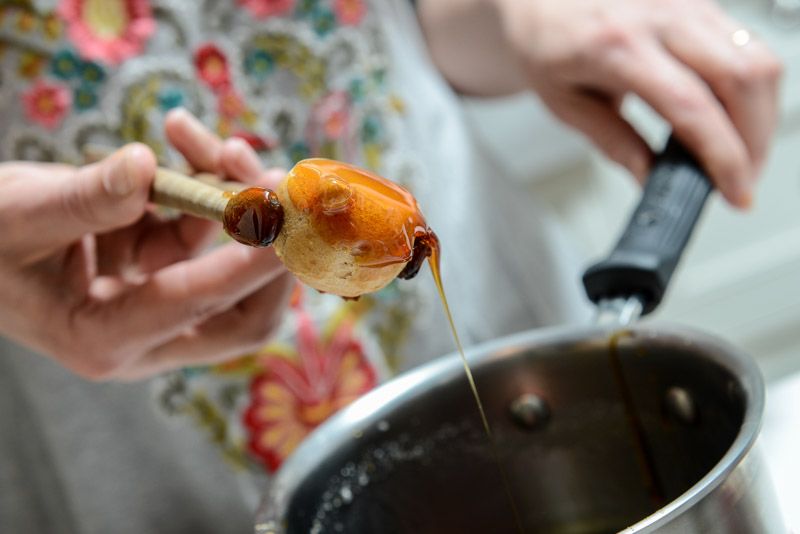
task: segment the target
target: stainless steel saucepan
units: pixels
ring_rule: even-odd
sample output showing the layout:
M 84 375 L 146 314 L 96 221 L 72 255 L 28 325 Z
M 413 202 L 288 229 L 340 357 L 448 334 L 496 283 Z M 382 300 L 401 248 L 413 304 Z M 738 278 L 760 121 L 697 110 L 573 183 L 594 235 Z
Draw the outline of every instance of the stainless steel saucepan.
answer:
M 687 153 L 672 141 L 660 158 L 624 235 L 609 258 L 588 270 L 584 280 L 590 298 L 599 304 L 601 324 L 583 329 L 564 328 L 530 332 L 498 340 L 469 351 L 468 357 L 496 439 L 499 454 L 525 533 L 565 534 L 636 533 L 782 534 L 786 531 L 756 444 L 764 405 L 764 383 L 752 359 L 721 340 L 681 327 L 623 326 L 657 307 L 711 187 Z M 336 414 L 305 441 L 276 475 L 258 513 L 256 533 L 325 533 L 380 534 L 517 533 L 511 509 L 457 355 L 431 363 L 391 381 Z

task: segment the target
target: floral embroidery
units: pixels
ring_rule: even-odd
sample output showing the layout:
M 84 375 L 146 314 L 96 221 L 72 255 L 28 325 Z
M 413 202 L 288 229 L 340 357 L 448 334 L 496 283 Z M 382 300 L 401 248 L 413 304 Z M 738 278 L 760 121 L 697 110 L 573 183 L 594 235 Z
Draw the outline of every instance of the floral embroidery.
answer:
M 272 150 L 278 146 L 278 143 L 272 139 L 256 135 L 255 133 L 240 130 L 232 131 L 231 137 L 237 137 L 246 141 L 255 151 L 263 151 Z
M 234 89 L 228 87 L 222 90 L 221 90 L 218 96 L 218 112 L 222 117 L 229 118 L 237 118 L 242 116 L 248 111 L 242 98 Z
M 81 61 L 71 50 L 61 50 L 52 57 L 50 65 L 50 70 L 53 75 L 63 80 L 68 80 L 80 75 Z
M 307 101 L 314 100 L 324 93 L 326 86 L 327 68 L 324 60 L 306 44 L 293 35 L 275 32 L 255 36 L 246 46 L 246 57 L 253 54 L 262 53 L 272 58 L 278 68 L 285 69 L 295 76 L 299 83 L 297 90 L 302 98 Z M 249 73 L 248 74 L 261 84 L 265 81 L 264 77 Z
M 258 18 L 264 18 L 283 15 L 291 12 L 294 5 L 294 0 L 238 0 L 238 3 L 250 12 L 254 16 Z
M 37 26 L 39 21 L 32 12 L 25 10 L 19 12 L 17 18 L 16 22 L 16 26 L 18 30 L 25 33 L 30 32 L 35 30 Z
M 89 61 L 85 61 L 81 63 L 80 74 L 83 81 L 88 84 L 92 85 L 99 84 L 105 81 L 106 75 L 105 70 L 99 64 Z
M 168 111 L 174 108 L 182 106 L 184 101 L 184 94 L 179 90 L 172 88 L 167 88 L 160 91 L 157 96 L 160 110 L 164 111 Z
M 60 38 L 62 33 L 62 24 L 60 20 L 57 16 L 51 14 L 44 18 L 43 23 L 43 27 L 44 33 L 47 39 L 53 41 Z
M 267 51 L 260 49 L 252 49 L 247 52 L 245 60 L 245 72 L 260 81 L 265 79 L 275 70 L 275 60 Z
M 96 106 L 99 99 L 97 92 L 99 87 L 106 79 L 106 72 L 102 66 L 92 61 L 84 61 L 68 48 L 55 53 L 50 60 L 50 72 L 55 77 L 72 84 L 73 88 L 73 97 L 72 101 L 76 110 L 80 112 L 92 109 Z
M 208 43 L 198 48 L 195 54 L 195 63 L 198 75 L 208 86 L 214 90 L 218 90 L 230 84 L 230 77 L 227 59 L 217 46 L 212 43 Z
M 245 425 L 250 433 L 249 445 L 251 452 L 264 461 L 270 470 L 275 471 L 307 434 L 334 413 L 374 387 L 376 383 L 376 373 L 367 360 L 361 345 L 352 334 L 352 323 L 346 320 L 326 339 L 320 339 L 309 317 L 301 312 L 299 319 L 297 350 L 297 361 L 291 361 L 283 356 L 266 353 L 262 357 L 264 372 L 255 377 L 251 385 L 251 403 L 244 415 Z
M 31 79 L 35 78 L 39 76 L 46 61 L 45 57 L 32 51 L 26 51 L 20 55 L 18 67 L 18 73 L 22 78 Z
M 162 122 L 165 111 L 183 105 L 226 137 L 241 137 L 258 151 L 268 165 L 290 165 L 302 159 L 321 155 L 345 159 L 380 170 L 394 132 L 392 120 L 399 108 L 387 90 L 386 59 L 378 25 L 369 19 L 367 0 L 247 0 L 208 2 L 218 19 L 183 8 L 181 2 L 153 2 L 149 0 L 49 0 L 60 7 L 50 15 L 17 5 L 0 7 L 0 17 L 10 38 L 0 44 L 10 68 L 5 78 L 23 103 L 3 136 L 6 154 L 23 159 L 79 163 L 86 143 L 113 145 L 131 141 L 145 141 L 167 165 L 176 157 L 166 141 Z M 255 472 L 277 467 L 303 437 L 328 416 L 375 385 L 386 358 L 399 355 L 415 310 L 405 305 L 411 293 L 396 287 L 389 298 L 378 295 L 347 303 L 316 294 L 305 308 L 297 294 L 277 341 L 258 352 L 218 366 L 185 369 L 169 375 L 161 397 L 166 411 L 189 418 L 212 439 L 232 465 Z M 13 133 L 17 123 L 24 121 L 55 131 L 47 133 L 36 127 L 24 135 Z M 155 32 L 156 20 L 165 22 L 150 51 L 144 52 Z M 239 24 L 235 36 L 225 35 L 232 20 Z M 281 16 L 288 21 L 255 20 Z M 350 27 L 366 24 L 356 32 Z
M 323 7 L 317 7 L 312 14 L 313 27 L 316 33 L 320 36 L 325 36 L 331 32 L 335 28 L 336 22 L 335 14 L 330 9 Z
M 341 24 L 354 26 L 360 24 L 366 12 L 366 7 L 363 0 L 334 0 L 334 9 L 337 19 Z
M 349 121 L 350 105 L 348 94 L 342 91 L 338 91 L 330 94 L 323 98 L 314 108 L 312 112 L 312 116 L 317 123 L 321 125 L 322 130 L 329 139 L 337 139 L 343 136 L 346 132 Z
M 66 114 L 71 102 L 70 92 L 63 86 L 46 82 L 39 80 L 22 95 L 26 116 L 31 120 L 49 129 L 53 129 L 59 126 Z
M 149 0 L 61 0 L 58 10 L 59 15 L 68 23 L 68 33 L 70 38 L 84 57 L 113 64 L 117 64 L 128 58 L 138 55 L 143 51 L 145 43 L 155 31 L 155 22 L 152 16 Z
M 303 159 L 309 158 L 311 153 L 308 146 L 305 142 L 301 141 L 297 141 L 289 146 L 288 151 L 287 149 L 289 159 L 292 164 L 294 164 Z
M 300 17 L 311 16 L 317 8 L 320 0 L 298 0 L 296 10 L 296 14 Z
M 91 109 L 97 104 L 98 97 L 92 88 L 86 85 L 82 85 L 74 89 L 73 96 L 73 102 L 76 109 L 80 111 L 83 111 Z

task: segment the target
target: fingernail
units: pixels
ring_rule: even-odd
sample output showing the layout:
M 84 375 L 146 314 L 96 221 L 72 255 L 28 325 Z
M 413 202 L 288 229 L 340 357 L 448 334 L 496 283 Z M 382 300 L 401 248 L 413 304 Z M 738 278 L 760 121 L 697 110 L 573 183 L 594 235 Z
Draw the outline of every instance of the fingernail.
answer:
M 136 186 L 135 176 L 137 161 L 142 155 L 142 148 L 136 145 L 126 148 L 121 156 L 117 158 L 113 165 L 103 177 L 103 185 L 109 195 L 117 197 L 125 197 L 132 193 Z
M 235 163 L 243 177 L 252 178 L 256 178 L 262 173 L 262 164 L 258 157 L 247 142 L 239 138 L 232 138 L 227 141 L 233 152 L 233 156 Z

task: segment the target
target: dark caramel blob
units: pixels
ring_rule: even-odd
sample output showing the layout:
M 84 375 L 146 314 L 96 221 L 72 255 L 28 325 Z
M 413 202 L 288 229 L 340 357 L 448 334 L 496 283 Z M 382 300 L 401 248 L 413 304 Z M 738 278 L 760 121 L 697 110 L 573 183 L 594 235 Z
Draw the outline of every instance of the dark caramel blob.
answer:
M 411 258 L 402 271 L 398 274 L 398 278 L 406 280 L 414 278 L 418 273 L 422 265 L 427 258 L 432 257 L 438 262 L 439 250 L 440 247 L 438 238 L 433 231 L 429 230 L 426 233 L 416 236 Z
M 380 267 L 412 261 L 414 256 L 415 238 L 430 231 L 414 197 L 401 186 L 365 170 L 340 162 L 323 159 L 308 159 L 300 162 L 290 171 L 287 184 L 288 193 L 295 207 L 307 215 L 316 233 L 328 244 L 347 248 L 359 265 L 367 267 Z
M 254 187 L 232 194 L 225 208 L 223 220 L 224 229 L 234 240 L 247 245 L 257 247 L 265 247 L 271 245 L 280 232 L 284 219 L 284 212 L 276 194 L 272 191 L 267 189 Z

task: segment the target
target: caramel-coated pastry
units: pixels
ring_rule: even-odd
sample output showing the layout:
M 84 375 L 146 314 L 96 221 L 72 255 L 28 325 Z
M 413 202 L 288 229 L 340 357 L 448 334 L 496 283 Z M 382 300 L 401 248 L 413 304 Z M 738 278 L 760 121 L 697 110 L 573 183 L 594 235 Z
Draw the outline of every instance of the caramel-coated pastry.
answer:
M 436 239 L 426 223 L 413 196 L 403 188 L 383 178 L 353 166 L 326 159 L 309 159 L 297 163 L 275 191 L 283 209 L 283 225 L 273 244 L 278 255 L 288 269 L 306 284 L 320 291 L 351 298 L 380 289 L 397 277 L 410 278 L 415 275 L 423 258 L 415 258 L 415 240 Z M 429 255 L 429 249 L 416 246 L 416 254 Z

